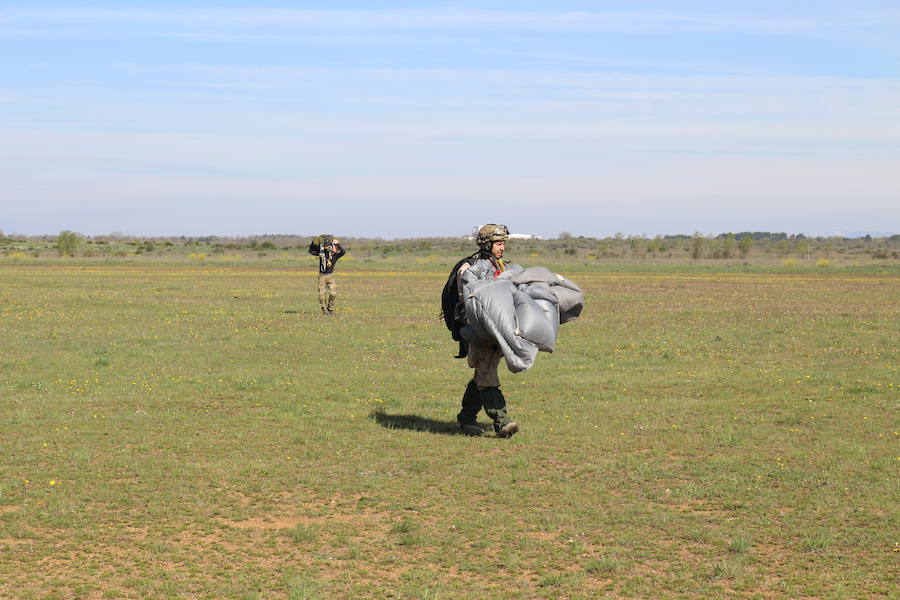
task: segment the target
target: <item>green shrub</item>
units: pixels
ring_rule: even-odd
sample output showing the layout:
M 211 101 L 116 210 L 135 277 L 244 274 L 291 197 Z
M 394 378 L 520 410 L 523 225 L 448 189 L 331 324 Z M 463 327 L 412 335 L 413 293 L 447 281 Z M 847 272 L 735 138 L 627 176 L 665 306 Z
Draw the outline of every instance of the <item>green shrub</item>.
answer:
M 746 536 L 738 535 L 731 539 L 729 546 L 729 551 L 736 553 L 743 553 L 747 551 L 752 545 L 750 538 Z
M 819 530 L 813 535 L 805 537 L 801 542 L 800 547 L 803 552 L 821 552 L 830 547 L 833 542 L 833 537 L 829 531 L 823 530 Z
M 584 570 L 589 573 L 595 574 L 606 573 L 610 573 L 616 570 L 619 566 L 617 561 L 610 557 L 602 557 L 600 558 L 591 559 L 585 562 L 584 566 Z
M 56 249 L 60 256 L 74 256 L 80 241 L 80 239 L 76 233 L 68 230 L 64 230 L 59 233 L 57 240 Z

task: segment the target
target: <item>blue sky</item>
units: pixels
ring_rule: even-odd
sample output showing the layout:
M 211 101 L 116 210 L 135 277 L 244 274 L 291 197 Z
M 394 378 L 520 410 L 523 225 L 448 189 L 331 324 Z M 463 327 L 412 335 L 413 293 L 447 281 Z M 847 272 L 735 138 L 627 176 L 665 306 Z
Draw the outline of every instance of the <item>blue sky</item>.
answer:
M 862 0 L 857 2 L 668 0 L 521 2 L 191 2 L 0 2 L 0 231 L 38 235 L 68 229 L 91 235 L 119 232 L 134 235 L 237 235 L 331 231 L 347 236 L 412 237 L 462 234 L 481 222 L 506 222 L 513 231 L 552 237 L 563 231 L 590 236 L 767 230 L 818 234 L 864 231 L 900 233 L 900 2 Z

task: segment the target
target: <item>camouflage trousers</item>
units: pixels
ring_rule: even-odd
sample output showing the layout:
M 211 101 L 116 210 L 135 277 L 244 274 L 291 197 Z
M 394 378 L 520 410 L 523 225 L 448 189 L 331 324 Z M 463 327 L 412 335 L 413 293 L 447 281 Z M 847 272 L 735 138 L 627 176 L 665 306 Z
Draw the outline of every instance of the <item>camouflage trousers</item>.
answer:
M 497 387 L 500 385 L 498 374 L 498 365 L 502 357 L 502 353 L 497 346 L 486 346 L 478 344 L 470 344 L 467 359 L 469 367 L 476 369 L 473 378 L 478 388 Z
M 507 412 L 505 399 L 500 389 L 500 384 L 497 369 L 503 353 L 495 346 L 473 345 L 469 345 L 469 351 L 467 356 L 468 364 L 474 371 L 473 379 L 468 382 L 465 393 L 463 397 L 461 410 L 457 417 L 459 423 L 475 423 L 478 414 L 483 408 L 488 416 L 494 421 L 495 429 L 509 423 L 510 419 Z
M 323 312 L 333 312 L 336 298 L 336 286 L 333 274 L 323 274 L 319 273 L 317 284 L 318 289 L 319 301 L 320 306 Z

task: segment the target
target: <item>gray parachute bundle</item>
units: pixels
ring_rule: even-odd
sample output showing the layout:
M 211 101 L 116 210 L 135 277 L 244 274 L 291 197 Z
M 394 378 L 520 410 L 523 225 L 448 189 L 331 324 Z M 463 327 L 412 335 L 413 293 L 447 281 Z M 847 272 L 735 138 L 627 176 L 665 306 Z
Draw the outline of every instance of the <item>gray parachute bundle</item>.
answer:
M 584 298 L 582 290 L 574 283 L 544 267 L 523 268 L 512 263 L 498 278 L 484 278 L 492 265 L 487 261 L 479 260 L 462 274 L 463 294 L 467 324 L 460 331 L 460 335 L 471 344 L 496 344 L 500 347 L 510 371 L 519 372 L 531 367 L 539 351 L 554 352 L 560 324 L 577 318 L 582 311 Z

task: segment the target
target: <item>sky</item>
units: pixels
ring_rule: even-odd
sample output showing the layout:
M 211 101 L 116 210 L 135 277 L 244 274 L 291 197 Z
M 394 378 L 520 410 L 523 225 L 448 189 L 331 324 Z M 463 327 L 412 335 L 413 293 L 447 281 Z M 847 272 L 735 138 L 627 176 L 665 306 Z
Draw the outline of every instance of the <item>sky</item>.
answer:
M 0 1 L 0 232 L 34 235 L 71 230 L 87 235 L 118 233 L 135 236 L 309 234 L 326 231 L 345 236 L 396 238 L 464 235 L 481 222 L 505 223 L 514 232 L 555 237 L 561 232 L 589 236 L 770 231 L 807 234 L 900 233 L 900 3 L 896 0 L 701 0 L 421 2 L 406 1 L 250 2 L 188 0 L 147 2 Z

